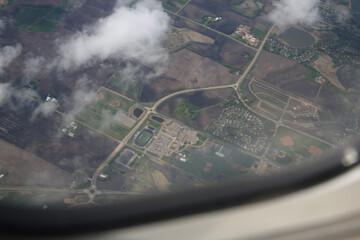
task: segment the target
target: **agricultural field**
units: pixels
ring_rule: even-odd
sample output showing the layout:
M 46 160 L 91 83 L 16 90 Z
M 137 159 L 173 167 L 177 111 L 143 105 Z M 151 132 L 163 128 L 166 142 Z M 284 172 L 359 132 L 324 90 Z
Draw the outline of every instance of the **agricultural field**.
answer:
M 15 186 L 21 185 L 34 186 L 49 186 L 53 187 L 66 186 L 66 187 L 70 185 L 69 179 L 70 175 L 69 173 L 54 165 L 49 162 L 4 141 L 0 139 L 0 159 L 5 160 L 0 162 L 0 169 L 4 169 L 7 173 L 5 180 L 0 182 L 0 184 Z
M 118 190 L 133 193 L 139 193 L 138 197 L 143 197 L 145 196 L 140 194 L 152 194 L 158 192 L 167 192 L 192 187 L 200 183 L 197 179 L 190 175 L 176 168 L 165 162 L 153 158 L 147 155 L 141 155 L 141 156 L 135 165 L 132 170 L 116 164 L 112 164 L 112 171 L 114 171 L 113 175 L 108 181 L 99 181 L 98 185 L 100 189 L 109 190 Z
M 341 71 L 339 67 L 335 67 L 331 57 L 325 54 L 320 54 L 317 60 L 312 64 L 315 69 L 324 77 L 332 83 L 333 85 L 342 90 L 344 90 L 344 84 L 346 84 L 341 81 Z
M 318 104 L 331 111 L 332 115 L 337 118 L 343 114 L 346 109 L 346 105 L 349 105 L 345 102 L 348 101 L 344 95 L 339 91 L 335 88 L 335 90 L 331 88 L 324 86 L 321 90 L 318 97 L 316 101 L 316 104 Z
M 141 99 L 139 99 L 143 102 L 154 102 L 158 100 L 167 95 L 177 91 L 184 90 L 186 86 L 186 82 L 182 82 L 182 81 L 165 75 L 161 75 L 144 84 L 142 90 Z
M 180 81 L 184 84 L 186 88 L 191 88 L 211 86 L 218 85 L 223 85 L 232 83 L 237 80 L 237 76 L 230 73 L 228 68 L 220 64 L 210 60 L 195 53 L 187 49 L 182 50 L 171 54 L 167 70 L 164 74 L 169 77 Z M 177 66 L 183 66 L 180 68 Z M 163 87 L 167 87 L 167 85 Z
M 136 103 L 129 99 L 119 95 L 105 88 L 101 88 L 97 93 L 97 98 L 93 102 L 86 106 L 84 108 L 76 117 L 77 120 L 112 137 L 116 139 L 121 140 L 130 132 L 131 128 L 135 125 L 136 121 L 130 117 L 129 109 Z
M 205 28 L 187 19 L 171 14 L 168 16 L 171 18 L 172 22 L 172 26 L 176 28 L 185 29 L 189 29 L 200 34 L 215 40 L 218 35 L 219 34 L 215 32 Z
M 179 28 L 173 27 L 171 32 L 168 36 L 168 38 L 165 44 L 164 44 L 166 48 L 167 48 L 169 52 L 174 52 L 180 50 L 180 49 L 185 47 L 191 43 L 213 44 L 215 40 L 209 37 L 197 32 L 190 29 L 184 28 Z
M 16 25 L 21 28 L 28 31 L 35 32 L 47 32 L 54 31 L 57 27 L 61 18 L 63 11 L 67 4 L 65 1 L 62 5 L 56 8 L 35 6 L 25 6 L 20 9 L 14 16 Z
M 23 109 L 20 111 L 12 111 L 5 108 L 0 108 L 0 137 L 7 142 L 40 158 L 56 166 L 70 174 L 72 174 L 75 170 L 80 168 L 90 176 L 93 174 L 99 165 L 113 150 L 116 146 L 117 142 L 93 130 L 83 126 L 80 131 L 76 136 L 72 137 L 67 136 L 61 132 L 61 127 L 64 123 L 64 120 L 60 114 L 55 114 L 49 118 L 38 116 L 35 118 L 32 117 L 32 106 L 27 109 Z
M 347 65 L 345 66 L 340 68 L 336 73 L 342 85 L 347 89 L 355 89 L 359 91 L 360 91 L 360 67 L 350 66 L 351 65 Z
M 179 14 L 190 19 L 201 23 L 204 16 L 221 17 L 221 20 L 215 24 L 211 24 L 209 27 L 228 35 L 232 34 L 238 26 L 240 22 L 251 27 L 255 24 L 255 20 L 240 15 L 236 13 L 230 9 L 230 1 L 216 0 L 192 0 L 186 7 L 179 12 Z
M 234 70 L 237 71 L 237 68 L 233 68 L 224 64 L 213 61 L 205 57 L 199 55 L 185 48 L 177 52 L 175 52 L 170 55 L 170 59 L 168 67 L 164 74 L 151 80 L 144 84 L 142 91 L 141 101 L 146 102 L 153 102 L 173 92 L 189 88 L 206 87 L 206 86 L 223 85 L 233 83 L 238 79 L 238 75 L 230 73 Z M 241 56 L 237 56 L 233 53 L 230 58 L 225 57 L 235 62 L 237 58 L 241 58 Z M 181 70 L 178 66 L 182 66 Z M 230 48 L 228 48 L 230 52 Z
M 216 39 L 214 44 L 210 45 L 211 44 L 205 44 L 195 43 L 188 46 L 188 49 L 203 56 L 207 57 L 229 68 L 230 71 L 235 73 L 237 72 L 241 73 L 248 64 L 252 59 L 255 54 L 255 51 L 231 39 L 219 35 Z
M 202 92 L 187 94 L 180 95 L 172 98 L 163 103 L 159 107 L 159 112 L 165 115 L 175 119 L 184 123 L 196 129 L 205 130 L 208 126 L 213 118 L 215 118 L 221 108 L 221 106 L 225 99 L 229 97 L 232 91 L 230 90 L 218 90 L 216 91 L 206 92 Z M 196 111 L 192 111 L 194 112 L 188 116 L 184 115 L 185 113 L 182 107 L 180 110 L 179 106 L 183 103 L 190 104 L 195 107 Z
M 279 127 L 274 139 L 273 143 L 269 150 L 267 154 L 270 159 L 275 161 L 281 164 L 288 164 L 298 162 L 307 159 L 311 159 L 313 160 L 321 156 L 330 146 L 311 138 L 283 127 Z
M 6 206 L 6 205 L 11 206 L 21 207 L 35 209 L 65 209 L 70 207 L 73 205 L 84 203 L 88 201 L 87 195 L 83 194 L 79 194 L 56 192 L 46 192 L 48 191 L 40 192 L 18 192 L 4 191 L 0 193 L 0 204 Z M 73 204 L 66 204 L 64 199 L 71 199 L 73 202 Z
M 291 93 L 297 96 L 303 97 L 310 100 L 314 100 L 321 85 L 307 79 L 307 68 L 295 62 L 275 54 L 265 51 L 263 51 L 254 68 L 251 73 L 254 76 L 259 79 L 263 80 L 272 86 Z
M 249 18 L 253 19 L 258 16 L 258 14 L 262 11 L 264 7 L 264 3 L 261 2 L 263 1 L 255 0 L 232 0 L 230 4 L 232 10 L 239 14 Z

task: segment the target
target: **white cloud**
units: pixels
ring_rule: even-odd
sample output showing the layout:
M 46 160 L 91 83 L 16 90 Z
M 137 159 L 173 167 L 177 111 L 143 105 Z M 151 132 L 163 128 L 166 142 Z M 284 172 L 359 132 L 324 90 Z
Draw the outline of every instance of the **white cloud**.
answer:
M 119 0 L 116 5 L 112 14 L 99 20 L 94 24 L 89 26 L 65 40 L 58 40 L 59 49 L 58 50 L 59 58 L 56 64 L 60 69 L 69 70 L 73 70 L 79 67 L 108 59 L 123 60 L 135 60 L 151 67 L 158 71 L 163 70 L 167 60 L 167 51 L 162 47 L 162 43 L 166 38 L 169 27 L 170 18 L 162 9 L 161 2 L 154 0 L 140 0 L 131 7 L 127 6 L 129 1 L 123 1 Z
M 298 25 L 296 24 L 305 25 L 312 25 L 315 21 L 319 19 L 320 15 L 319 14 L 319 8 L 320 0 L 280 0 L 274 3 L 275 9 L 269 13 L 268 18 L 279 27 L 283 28 L 290 25 Z
M 0 48 L 0 74 L 2 74 L 4 70 L 14 59 L 20 55 L 22 51 L 22 46 L 19 44 L 14 45 L 16 46 L 7 46 Z

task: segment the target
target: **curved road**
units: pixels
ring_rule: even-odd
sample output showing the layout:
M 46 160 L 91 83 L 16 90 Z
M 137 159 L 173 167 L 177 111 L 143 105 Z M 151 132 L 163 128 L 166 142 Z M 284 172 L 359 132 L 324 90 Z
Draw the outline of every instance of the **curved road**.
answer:
M 235 84 L 223 85 L 214 86 L 183 90 L 176 92 L 170 94 L 160 99 L 150 108 L 146 108 L 146 113 L 143 117 L 138 123 L 130 132 L 121 142 L 116 148 L 97 169 L 92 178 L 92 189 L 95 190 L 96 188 L 96 184 L 98 176 L 100 175 L 102 171 L 109 163 L 121 150 L 125 145 L 130 138 L 139 128 L 144 122 L 151 113 L 156 113 L 156 110 L 162 103 L 171 98 L 178 95 L 188 93 L 202 91 L 207 91 L 220 89 L 231 88 L 235 88 L 236 91 L 238 87 L 245 78 L 252 68 L 258 59 L 267 40 L 271 33 L 274 29 L 276 25 L 273 25 L 263 40 L 250 64 L 248 66 L 244 72 Z
M 0 188 L 0 190 L 15 191 L 47 191 L 62 192 L 83 193 L 87 193 L 90 198 L 91 203 L 97 194 L 106 193 L 130 194 L 126 192 L 116 191 L 107 191 L 97 190 L 97 179 L 103 170 L 110 162 L 122 149 L 126 144 L 131 137 L 141 126 L 152 113 L 156 113 L 157 108 L 164 102 L 169 99 L 175 96 L 182 94 L 201 91 L 208 91 L 220 89 L 232 88 L 236 90 L 238 89 L 239 85 L 243 81 L 254 65 L 258 59 L 266 42 L 266 41 L 275 27 L 274 24 L 268 32 L 257 51 L 253 59 L 236 83 L 232 84 L 224 85 L 213 86 L 198 88 L 182 90 L 177 92 L 172 93 L 158 100 L 151 108 L 145 106 L 146 113 L 143 117 L 129 133 L 119 144 L 114 150 L 97 169 L 93 175 L 92 180 L 92 184 L 90 189 L 78 190 L 73 190 L 45 188 L 38 188 L 16 187 L 4 187 Z M 95 192 L 91 194 L 90 190 L 94 190 Z M 240 98 L 241 102 L 243 100 Z

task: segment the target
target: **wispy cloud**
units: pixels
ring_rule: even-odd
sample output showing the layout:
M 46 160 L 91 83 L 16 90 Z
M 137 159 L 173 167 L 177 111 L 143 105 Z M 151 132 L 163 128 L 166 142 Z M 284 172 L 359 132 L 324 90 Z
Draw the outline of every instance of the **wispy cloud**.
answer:
M 46 67 L 46 59 L 43 57 L 40 56 L 36 57 L 29 57 L 25 59 L 24 66 L 25 64 L 23 71 L 24 75 L 28 77 L 31 76 L 33 77 L 39 75 L 37 74 L 47 70 Z
M 28 106 L 29 103 L 33 102 L 32 98 L 37 98 L 38 94 L 34 91 L 30 89 L 15 89 L 11 84 L 7 83 L 0 83 L 0 107 L 6 104 L 13 110 L 18 110 Z
M 22 46 L 19 44 L 17 44 L 13 46 L 7 46 L 0 48 L 0 74 L 2 74 L 3 73 L 5 68 L 17 57 L 21 54 L 22 50 Z
M 33 112 L 32 117 L 32 119 L 34 119 L 39 116 L 46 117 L 48 117 L 52 115 L 56 110 L 58 106 L 58 104 L 54 102 L 42 102 L 38 107 L 37 106 Z
M 80 113 L 86 105 L 90 104 L 98 99 L 98 97 L 96 93 L 93 89 L 93 87 L 86 77 L 83 77 L 77 82 L 74 90 L 72 96 L 68 98 L 68 102 L 65 103 L 71 106 L 70 110 L 66 112 L 63 116 L 65 122 L 70 122 L 74 120 L 76 115 Z

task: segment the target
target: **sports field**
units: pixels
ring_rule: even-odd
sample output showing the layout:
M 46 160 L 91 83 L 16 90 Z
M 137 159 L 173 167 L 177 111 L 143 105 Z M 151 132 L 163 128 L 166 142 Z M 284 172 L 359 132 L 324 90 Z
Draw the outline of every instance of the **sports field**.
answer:
M 270 153 L 270 159 L 274 160 L 281 164 L 288 164 L 298 159 L 309 158 L 314 159 L 321 156 L 330 146 L 307 136 L 303 135 L 284 127 L 279 127 L 272 145 L 269 152 Z
M 152 138 L 154 134 L 153 132 L 147 129 L 143 129 L 139 135 L 135 138 L 135 141 L 134 141 L 137 146 L 144 147 L 149 143 Z

